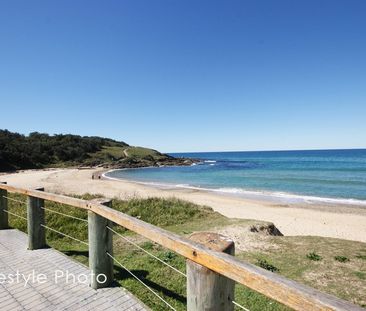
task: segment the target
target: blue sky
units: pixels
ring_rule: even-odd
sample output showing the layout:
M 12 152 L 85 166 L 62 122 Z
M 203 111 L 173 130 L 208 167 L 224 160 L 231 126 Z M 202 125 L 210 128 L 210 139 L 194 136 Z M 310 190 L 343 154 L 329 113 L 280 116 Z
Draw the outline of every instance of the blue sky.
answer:
M 324 0 L 288 1 L 212 1 L 169 0 L 103 1 L 36 1 L 2 0 L 0 4 L 0 127 L 23 133 L 40 132 L 106 136 L 136 145 L 149 146 L 165 152 L 183 151 L 309 149 L 334 148 L 366 148 L 366 1 L 328 1 Z

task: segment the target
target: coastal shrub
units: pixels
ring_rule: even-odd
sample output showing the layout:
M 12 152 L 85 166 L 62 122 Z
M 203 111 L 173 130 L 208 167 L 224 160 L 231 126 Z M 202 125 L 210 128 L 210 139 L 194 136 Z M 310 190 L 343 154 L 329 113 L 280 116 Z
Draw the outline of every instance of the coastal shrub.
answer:
M 311 252 L 307 254 L 306 257 L 311 260 L 315 261 L 319 261 L 322 260 L 322 257 L 315 252 Z
M 268 260 L 262 259 L 258 259 L 257 261 L 257 265 L 264 269 L 268 270 L 272 272 L 278 272 L 279 270 L 279 269 L 267 261 Z
M 366 255 L 364 255 L 360 254 L 356 256 L 356 258 L 364 260 L 366 260 Z
M 345 262 L 349 262 L 351 260 L 347 257 L 343 256 L 335 256 L 334 258 L 335 260 L 343 263 Z

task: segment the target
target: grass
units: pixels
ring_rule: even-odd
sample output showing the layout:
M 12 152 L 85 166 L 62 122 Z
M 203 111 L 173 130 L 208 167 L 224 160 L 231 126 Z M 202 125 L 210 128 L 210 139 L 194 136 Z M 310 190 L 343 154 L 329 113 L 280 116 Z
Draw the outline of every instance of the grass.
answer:
M 84 162 L 87 164 L 100 163 L 104 163 L 113 162 L 126 158 L 124 151 L 129 147 L 113 146 L 104 146 L 100 151 L 93 153 L 89 153 L 89 158 Z
M 237 257 L 287 277 L 361 305 L 366 304 L 366 299 L 362 290 L 366 287 L 366 264 L 362 256 L 366 256 L 366 244 L 362 243 L 319 237 L 295 237 L 261 236 L 263 235 L 247 232 L 264 241 L 270 247 L 256 248 L 244 252 L 237 249 Z M 257 222 L 249 220 L 228 219 L 207 207 L 200 207 L 194 204 L 175 199 L 141 199 L 133 198 L 128 201 L 112 200 L 113 207 L 118 210 L 163 228 L 184 235 L 194 231 L 213 230 L 235 226 L 247 226 Z M 177 310 L 186 310 L 186 281 L 184 277 L 134 247 L 118 236 L 114 236 L 114 252 L 119 261 L 160 294 Z M 181 271 L 185 272 L 185 259 L 177 254 L 120 227 L 115 227 L 117 231 L 153 254 Z M 284 311 L 288 308 L 241 285 L 236 285 L 235 300 L 250 310 Z M 127 289 L 154 310 L 168 310 L 159 300 L 121 268 L 115 264 L 115 277 L 118 283 Z M 57 215 L 46 211 L 46 225 L 84 241 L 87 241 L 87 223 Z M 47 232 L 48 244 L 84 264 L 88 265 L 88 251 L 86 246 L 52 232 Z M 87 220 L 87 214 L 83 210 L 47 201 L 46 207 Z M 9 201 L 9 210 L 25 217 L 27 210 L 20 204 Z M 26 232 L 26 222 L 10 215 L 10 225 Z M 319 261 L 310 260 L 305 256 L 312 252 L 321 254 L 323 259 Z M 336 261 L 334 255 L 345 253 L 350 261 Z M 24 197 L 17 195 L 10 195 L 14 198 L 25 201 Z M 91 199 L 96 196 L 85 195 L 83 199 Z
M 142 158 L 149 156 L 156 157 L 158 157 L 162 155 L 157 151 L 152 149 L 140 147 L 128 147 L 127 149 L 127 153 L 129 157 L 133 157 Z
M 366 305 L 366 299 L 364 292 L 366 285 L 366 280 L 362 279 L 362 275 L 366 273 L 366 266 L 365 261 L 357 257 L 361 250 L 365 248 L 365 243 L 330 238 L 306 236 L 301 237 L 297 236 L 289 237 L 284 236 L 282 237 L 268 237 L 267 241 L 271 246 L 271 248 L 258 251 L 252 251 L 239 254 L 239 257 L 249 262 L 256 264 L 259 259 L 265 259 L 280 270 L 278 273 L 286 277 L 315 288 L 321 291 L 334 295 L 362 306 Z M 346 254 L 350 261 L 346 262 L 341 262 L 334 260 L 334 255 L 341 252 Z M 316 254 L 321 254 L 322 260 L 318 261 L 309 260 L 306 255 L 313 252 Z
M 355 274 L 358 278 L 362 280 L 366 280 L 366 272 L 358 271 L 356 271 Z
M 366 260 L 366 255 L 365 255 L 360 254 L 355 257 L 363 260 Z
M 223 218 L 220 214 L 215 212 L 210 208 L 206 207 L 198 208 L 195 204 L 172 198 L 174 199 L 167 200 L 156 198 L 149 198 L 144 200 L 133 198 L 128 201 L 113 200 L 112 204 L 114 208 L 135 217 L 160 227 L 164 227 L 184 224 L 189 222 L 193 222 L 204 219 L 209 220 L 217 218 Z
M 98 156 L 105 159 L 110 159 L 117 160 L 121 159 L 125 157 L 124 150 L 125 150 L 129 147 L 110 146 L 106 147 L 103 147 L 101 151 L 98 152 L 93 155 L 94 157 L 98 157 Z
M 362 280 L 366 280 L 366 274 L 365 272 L 357 271 L 353 273 L 358 277 L 358 278 Z
M 103 163 L 117 163 L 115 162 L 123 163 L 130 160 L 139 161 L 147 161 L 146 165 L 148 165 L 149 161 L 159 160 L 163 160 L 167 158 L 167 156 L 159 153 L 158 151 L 152 149 L 140 147 L 126 146 L 113 145 L 111 146 L 105 146 L 99 151 L 94 153 L 90 153 L 88 159 L 84 161 L 84 165 L 95 165 Z M 67 165 L 67 163 L 63 165 Z

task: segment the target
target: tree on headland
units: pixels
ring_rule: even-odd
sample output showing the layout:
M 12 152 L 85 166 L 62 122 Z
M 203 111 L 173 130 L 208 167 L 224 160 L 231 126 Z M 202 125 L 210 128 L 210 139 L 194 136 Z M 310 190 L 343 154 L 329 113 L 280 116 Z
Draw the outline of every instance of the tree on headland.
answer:
M 100 151 L 103 147 L 108 146 L 124 147 L 129 146 L 125 143 L 106 138 L 81 136 L 68 134 L 49 135 L 49 134 L 35 132 L 31 133 L 27 136 L 5 130 L 0 130 L 0 171 L 6 171 L 20 169 L 42 168 L 63 163 L 77 164 L 81 164 L 86 160 L 90 158 L 90 154 Z

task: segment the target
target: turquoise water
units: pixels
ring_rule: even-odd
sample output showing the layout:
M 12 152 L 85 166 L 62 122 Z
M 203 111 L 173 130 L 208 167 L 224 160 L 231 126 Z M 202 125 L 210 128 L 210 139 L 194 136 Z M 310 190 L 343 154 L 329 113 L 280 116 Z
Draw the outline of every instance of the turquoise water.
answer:
M 333 202 L 366 204 L 366 149 L 359 149 L 355 150 L 329 150 L 307 151 L 279 151 L 257 152 L 223 152 L 201 153 L 181 153 L 172 155 L 178 157 L 188 157 L 200 159 L 201 163 L 188 167 L 170 167 L 118 170 L 107 173 L 108 177 L 133 180 L 139 182 L 148 183 L 163 187 L 181 187 L 207 189 L 213 191 L 253 197 L 259 196 L 284 200 L 319 200 Z

